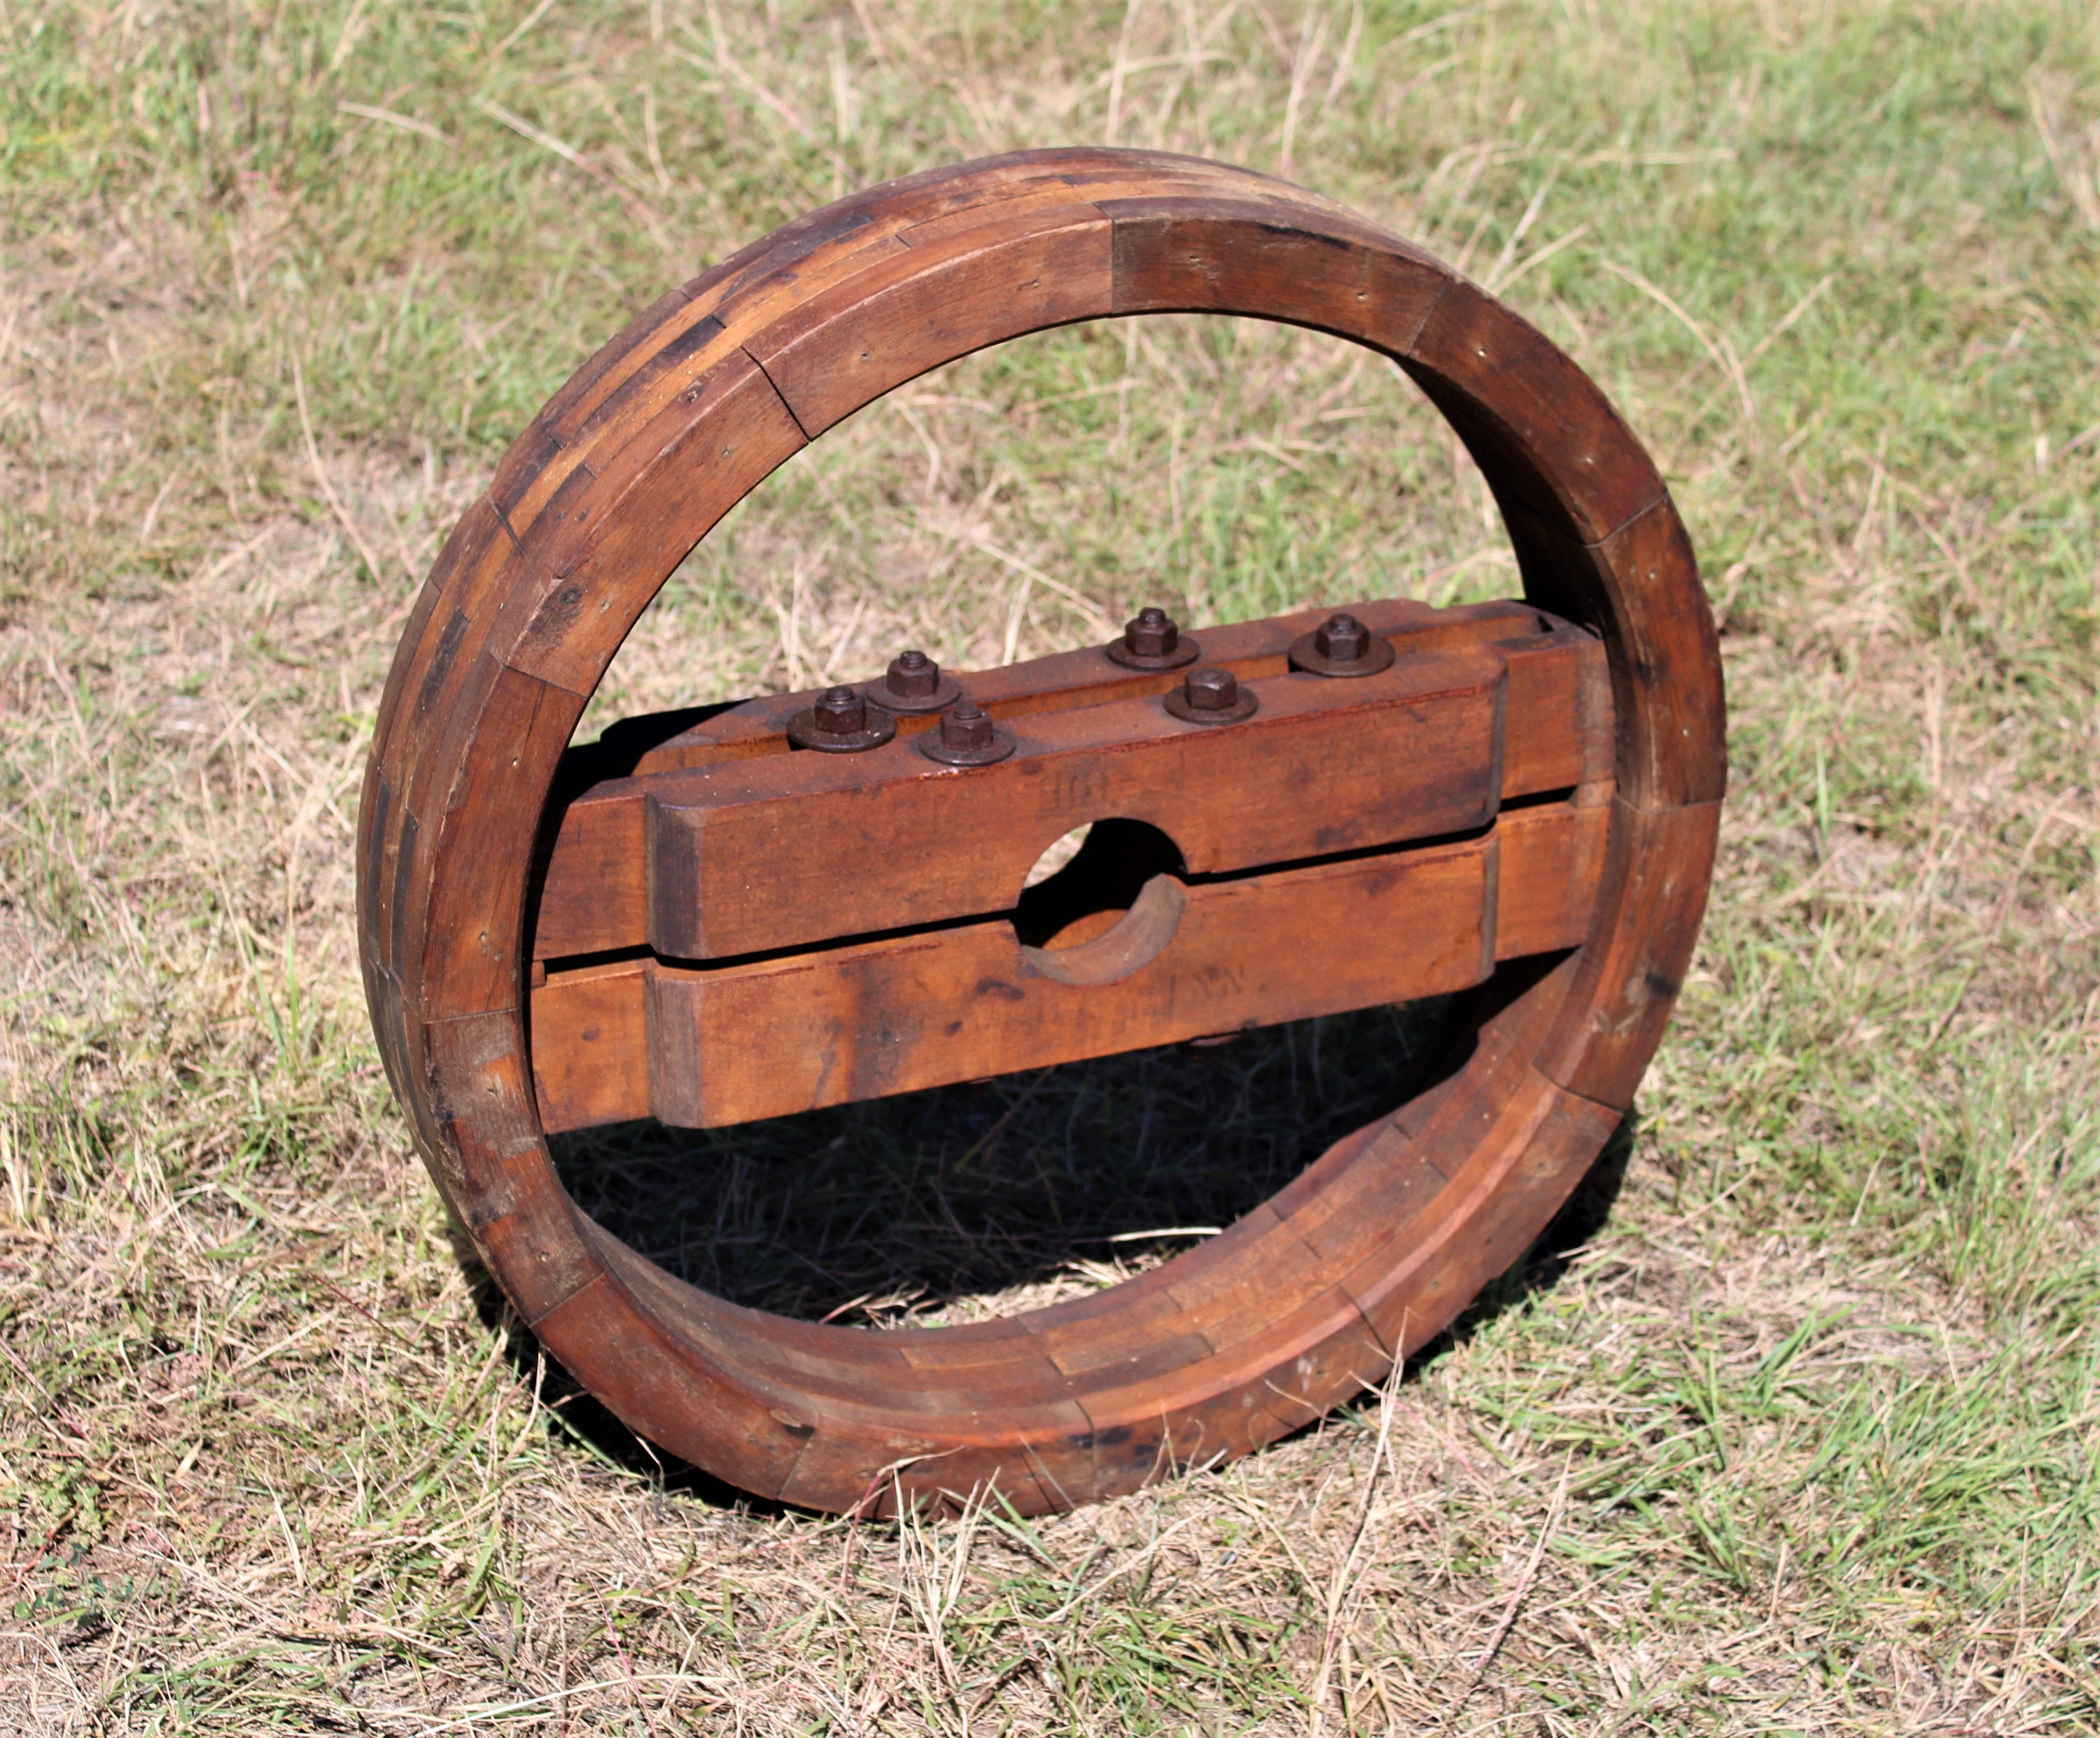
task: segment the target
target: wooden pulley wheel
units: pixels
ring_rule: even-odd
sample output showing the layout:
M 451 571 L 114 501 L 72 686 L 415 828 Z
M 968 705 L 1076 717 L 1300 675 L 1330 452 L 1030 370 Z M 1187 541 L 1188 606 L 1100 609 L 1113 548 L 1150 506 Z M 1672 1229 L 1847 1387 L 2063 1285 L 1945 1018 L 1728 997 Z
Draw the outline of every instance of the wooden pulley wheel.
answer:
M 1064 1508 L 1249 1450 L 1320 1416 L 1436 1334 L 1543 1229 L 1621 1118 L 1678 993 L 1706 898 L 1726 768 L 1717 639 L 1683 528 L 1652 463 L 1592 382 L 1537 330 L 1445 265 L 1328 201 L 1256 174 L 1163 154 L 1075 148 L 992 158 L 870 189 L 787 226 L 661 299 L 591 360 L 534 420 L 453 533 L 415 606 L 386 688 L 361 805 L 359 897 L 363 968 L 381 1049 L 426 1161 L 488 1268 L 543 1344 L 638 1432 L 749 1491 L 825 1511 L 952 1502 L 992 1488 L 1024 1512 Z M 683 730 L 629 731 L 624 757 L 568 747 L 587 700 L 658 587 L 721 517 L 806 442 L 900 383 L 984 346 L 1078 320 L 1172 311 L 1254 316 L 1335 333 L 1388 355 L 1425 390 L 1480 464 L 1512 536 L 1524 601 L 1440 611 L 1396 601 L 1192 631 L 1142 615 L 1115 644 L 961 676 L 909 659 L 861 689 L 751 700 Z M 1470 1008 L 1437 1085 L 1335 1145 L 1272 1200 L 1177 1259 L 1083 1300 L 967 1326 L 891 1331 L 810 1324 L 732 1305 L 666 1274 L 578 1210 L 549 1163 L 548 1132 L 631 1118 L 714 1126 L 1279 1021 L 1462 990 Z M 1083 823 L 1098 823 L 1072 869 L 1016 900 L 1041 849 Z

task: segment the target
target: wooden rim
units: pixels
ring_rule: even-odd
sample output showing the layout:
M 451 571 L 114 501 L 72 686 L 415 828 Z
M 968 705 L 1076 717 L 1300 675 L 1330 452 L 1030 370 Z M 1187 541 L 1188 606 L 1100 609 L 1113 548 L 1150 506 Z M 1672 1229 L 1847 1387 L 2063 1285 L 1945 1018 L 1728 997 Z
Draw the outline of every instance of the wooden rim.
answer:
M 1077 148 L 988 159 L 872 188 L 789 224 L 661 299 L 594 356 L 536 417 L 451 536 L 416 604 L 386 690 L 362 798 L 358 870 L 361 956 L 380 1048 L 427 1164 L 485 1264 L 545 1346 L 638 1432 L 748 1490 L 823 1510 L 946 1501 L 992 1484 L 1023 1512 L 1070 1506 L 1260 1445 L 1318 1416 L 1436 1334 L 1537 1236 L 1617 1125 L 1667 1019 L 1703 913 L 1726 768 L 1718 648 L 1688 539 L 1654 465 L 1593 382 L 1533 328 L 1443 264 L 1326 201 L 1251 172 L 1158 153 Z M 980 347 L 1078 320 L 1170 311 L 1252 315 L 1337 333 L 1392 357 L 1435 401 L 1483 469 L 1510 527 L 1529 599 L 1601 635 L 1612 666 L 1617 734 L 1606 862 L 1588 939 L 1573 955 L 1499 973 L 1463 1066 L 1402 1110 L 1344 1138 L 1278 1195 L 1220 1235 L 1129 1283 L 1077 1302 L 968 1327 L 882 1332 L 806 1324 L 732 1305 L 672 1278 L 580 1212 L 555 1178 L 530 1080 L 523 923 L 536 832 L 560 755 L 618 646 L 668 574 L 718 519 L 804 443 L 895 386 Z

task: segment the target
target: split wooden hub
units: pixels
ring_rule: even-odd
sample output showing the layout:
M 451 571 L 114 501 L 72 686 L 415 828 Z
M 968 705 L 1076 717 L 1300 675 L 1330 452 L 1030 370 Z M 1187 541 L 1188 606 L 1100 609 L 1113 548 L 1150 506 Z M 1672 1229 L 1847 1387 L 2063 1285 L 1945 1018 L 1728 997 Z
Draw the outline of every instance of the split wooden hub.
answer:
M 1537 1234 L 1615 1127 L 1661 1033 L 1703 910 L 1724 772 L 1718 659 L 1688 545 L 1654 469 L 1586 377 L 1515 315 L 1405 244 L 1293 187 L 1218 165 L 1151 154 L 1074 150 L 991 160 L 872 190 L 790 226 L 662 301 L 593 359 L 534 421 L 449 542 L 409 624 L 383 705 L 360 817 L 360 940 L 381 1050 L 432 1171 L 488 1264 L 544 1343 L 636 1429 L 751 1490 L 822 1508 L 951 1502 L 993 1484 L 1024 1511 L 1069 1506 L 1265 1443 L 1361 1388 L 1437 1331 Z M 862 688 L 748 701 L 690 726 L 633 720 L 588 749 L 566 746 L 586 699 L 655 588 L 719 517 L 809 438 L 895 385 L 982 345 L 1077 319 L 1173 310 L 1251 314 L 1320 328 L 1383 350 L 1424 388 L 1480 463 L 1512 532 L 1525 600 L 1441 611 L 1390 600 L 1189 633 L 1149 612 L 1119 642 L 960 677 L 905 657 Z M 807 1325 L 729 1305 L 664 1274 L 577 1211 L 553 1175 L 546 1133 L 637 1118 L 712 1127 L 1352 1008 L 1471 990 L 1438 1085 L 1331 1149 L 1274 1200 L 1205 1245 L 1096 1298 L 971 1327 L 882 1332 Z M 1088 825 L 1088 843 L 1057 876 L 1024 886 L 1045 845 Z
M 1249 623 L 1203 635 L 1205 668 L 1228 671 L 1255 709 L 1222 727 L 1189 722 L 1167 710 L 1183 675 L 1132 673 L 1095 650 L 968 677 L 959 690 L 986 709 L 1012 752 L 980 767 L 946 765 L 915 750 L 938 721 L 915 717 L 864 754 L 791 753 L 773 702 L 743 708 L 664 743 L 626 777 L 596 783 L 562 810 L 536 911 L 531 1024 L 538 1106 L 550 1131 L 653 1115 L 673 1125 L 717 1126 L 1251 1026 L 1471 988 L 1497 964 L 1580 944 L 1601 869 L 1613 752 L 1610 688 L 1602 642 L 1520 603 L 1445 612 L 1386 602 L 1354 612 L 1392 655 L 1360 682 L 1288 668 L 1297 620 Z M 1023 896 L 1023 880 L 1044 845 L 1094 821 L 1102 834 L 1056 881 Z

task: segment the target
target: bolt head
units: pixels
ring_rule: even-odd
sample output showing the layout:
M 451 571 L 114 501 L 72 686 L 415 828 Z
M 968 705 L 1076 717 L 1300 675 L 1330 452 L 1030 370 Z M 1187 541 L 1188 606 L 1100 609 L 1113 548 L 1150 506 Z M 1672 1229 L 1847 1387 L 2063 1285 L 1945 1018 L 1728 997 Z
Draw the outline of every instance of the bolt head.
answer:
M 867 728 L 867 702 L 855 689 L 844 686 L 831 688 L 818 699 L 814 708 L 814 728 L 818 734 L 844 736 L 858 734 Z
M 980 707 L 966 700 L 950 708 L 942 717 L 940 727 L 943 745 L 955 750 L 981 750 L 989 746 L 994 739 L 994 724 L 987 713 Z
M 1173 653 L 1180 637 L 1177 624 L 1160 608 L 1147 607 L 1127 624 L 1123 643 L 1127 651 L 1135 655 L 1149 658 L 1165 657 Z
M 922 651 L 915 648 L 904 650 L 889 664 L 885 683 L 889 692 L 902 699 L 922 699 L 934 693 L 940 682 L 940 666 Z
M 1185 700 L 1190 709 L 1201 712 L 1224 712 L 1231 710 L 1238 702 L 1238 685 L 1233 675 L 1225 669 L 1206 668 L 1193 671 L 1185 680 Z
M 1321 657 L 1345 664 L 1361 660 L 1370 651 L 1370 634 L 1362 624 L 1348 613 L 1336 613 L 1315 631 L 1313 645 Z

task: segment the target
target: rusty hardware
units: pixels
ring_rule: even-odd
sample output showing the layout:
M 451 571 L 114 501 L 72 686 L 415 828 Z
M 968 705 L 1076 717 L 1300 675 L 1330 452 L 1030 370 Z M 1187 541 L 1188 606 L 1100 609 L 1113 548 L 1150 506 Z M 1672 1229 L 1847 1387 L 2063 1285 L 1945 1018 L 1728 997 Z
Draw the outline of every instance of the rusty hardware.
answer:
M 863 690 L 868 699 L 890 713 L 907 716 L 943 712 L 961 697 L 960 684 L 923 651 L 915 648 L 905 650 L 891 661 L 881 682 L 866 685 Z
M 1251 687 L 1243 688 L 1229 669 L 1203 668 L 1193 671 L 1185 678 L 1181 690 L 1166 695 L 1162 703 L 1166 712 L 1183 721 L 1203 725 L 1236 723 L 1251 716 L 1258 708 L 1258 697 Z
M 1181 668 L 1196 661 L 1202 654 L 1198 642 L 1181 634 L 1177 623 L 1161 608 L 1146 606 L 1127 624 L 1123 637 L 1102 649 L 1111 660 L 1130 669 L 1165 670 Z
M 1389 641 L 1372 633 L 1355 616 L 1345 611 L 1332 615 L 1312 632 L 1295 640 L 1289 652 L 1292 668 L 1327 677 L 1357 677 L 1372 675 L 1390 666 L 1396 655 Z
M 964 700 L 942 714 L 937 728 L 918 737 L 919 751 L 932 761 L 951 765 L 977 766 L 990 765 L 1007 758 L 1015 751 L 1014 738 L 997 728 L 988 713 L 974 704 Z
M 797 713 L 788 721 L 785 734 L 797 747 L 832 753 L 861 752 L 890 741 L 897 733 L 896 717 L 850 686 L 838 686 L 826 690 L 810 708 Z
M 1179 157 L 1081 147 L 995 158 L 866 190 L 749 247 L 654 304 L 549 402 L 452 534 L 407 624 L 380 712 L 361 802 L 357 860 L 360 955 L 380 1052 L 437 1187 L 539 1343 L 652 1442 L 767 1498 L 837 1512 L 951 1508 L 989 1491 L 1025 1514 L 1070 1506 L 1262 1447 L 1360 1392 L 1441 1331 L 1546 1226 L 1626 1114 L 1687 973 L 1710 879 L 1727 765 L 1718 645 L 1688 540 L 1654 464 L 1593 382 L 1531 324 L 1400 237 L 1267 177 Z M 1447 609 L 1375 597 L 1183 635 L 1164 610 L 1141 611 L 1119 640 L 954 678 L 902 655 L 874 682 L 617 725 L 589 745 L 571 739 L 624 636 L 694 545 L 806 443 L 902 383 L 985 346 L 1075 320 L 1202 312 L 1292 323 L 1365 345 L 1410 377 L 1468 448 L 1506 517 L 1524 597 Z M 1359 1008 L 1453 996 L 1436 1083 L 1319 1153 L 1268 1202 L 1135 1280 L 1081 1299 L 965 1326 L 873 1332 L 738 1309 L 655 1266 L 581 1213 L 561 1186 L 548 1135 L 641 1118 L 707 1128 Z M 1044 846 L 1091 823 L 1079 854 L 1023 894 Z

